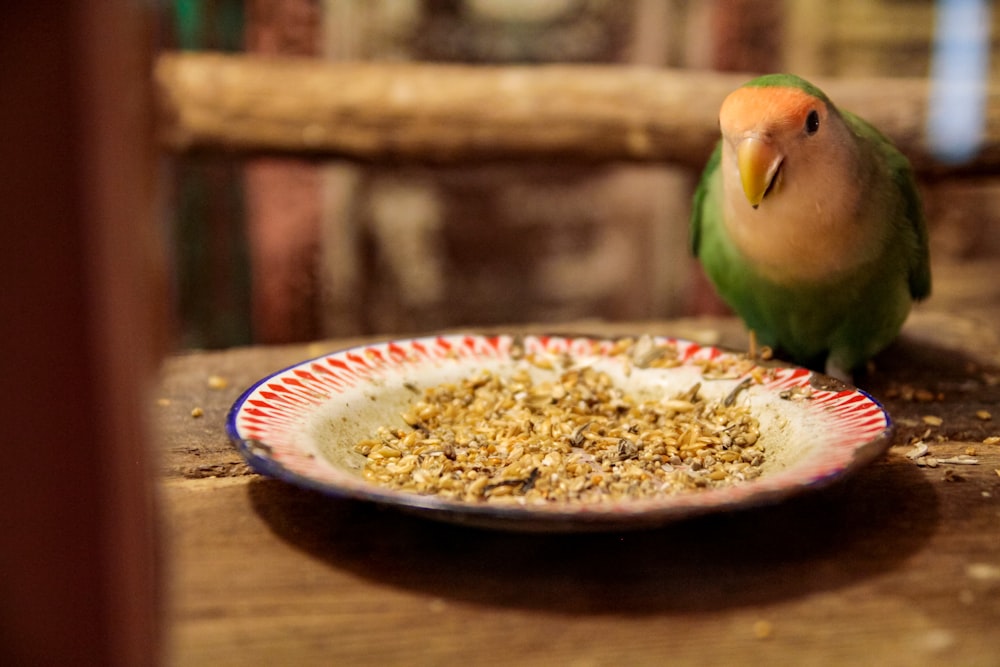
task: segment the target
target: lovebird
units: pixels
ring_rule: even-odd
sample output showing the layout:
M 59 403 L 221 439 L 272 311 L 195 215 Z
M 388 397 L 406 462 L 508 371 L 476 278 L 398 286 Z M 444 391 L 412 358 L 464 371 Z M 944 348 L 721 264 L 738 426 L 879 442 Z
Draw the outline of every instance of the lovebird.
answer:
M 705 169 L 694 196 L 690 231 L 691 249 L 720 296 L 742 319 L 760 342 L 792 361 L 848 382 L 897 336 L 914 302 L 926 298 L 932 290 L 927 228 L 911 164 L 886 136 L 858 116 L 837 108 L 822 91 L 797 75 L 773 74 L 753 79 L 730 94 L 723 102 L 719 116 L 721 138 Z

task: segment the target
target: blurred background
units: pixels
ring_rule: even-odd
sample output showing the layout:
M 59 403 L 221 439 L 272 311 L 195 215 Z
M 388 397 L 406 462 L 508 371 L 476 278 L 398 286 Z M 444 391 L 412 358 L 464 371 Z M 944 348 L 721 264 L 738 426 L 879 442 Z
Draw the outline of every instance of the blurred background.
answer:
M 697 171 L 670 165 L 511 164 L 432 168 L 307 162 L 284 158 L 177 157 L 170 162 L 167 221 L 178 338 L 182 346 L 212 348 L 255 343 L 278 343 L 363 333 L 412 333 L 447 327 L 594 318 L 632 320 L 724 312 L 687 252 L 687 219 Z M 655 0 L 177 0 L 164 9 L 163 47 L 313 57 L 330 61 L 415 61 L 484 64 L 594 63 L 744 72 L 792 71 L 807 77 L 927 77 L 942 60 L 934 47 L 947 12 L 964 18 L 962 43 L 986 48 L 970 56 L 982 66 L 978 75 L 995 81 L 999 67 L 990 38 L 999 19 L 988 2 L 913 0 L 718 0 L 702 2 Z M 923 179 L 935 264 L 960 267 L 972 261 L 996 259 L 1000 250 L 1000 189 L 986 174 L 958 179 Z M 957 65 L 970 73 L 969 58 Z
M 107 0 L 99 3 L 7 2 L 0 28 L 0 128 L 0 241 L 3 302 L 0 401 L 10 411 L 0 480 L 0 665 L 41 664 L 37 655 L 59 654 L 50 664 L 153 664 L 159 631 L 160 551 L 154 488 L 155 454 L 147 423 L 150 385 L 164 356 L 181 348 L 216 348 L 371 333 L 413 333 L 449 327 L 579 319 L 642 320 L 722 311 L 687 251 L 689 204 L 699 170 L 667 164 L 500 163 L 431 167 L 171 151 L 154 144 L 154 67 L 162 51 L 224 51 L 325 60 L 511 64 L 578 63 L 752 73 L 782 70 L 854 83 L 868 77 L 930 79 L 947 84 L 931 97 L 948 107 L 939 113 L 885 99 L 889 118 L 931 117 L 943 169 L 922 171 L 935 274 L 935 300 L 992 310 L 1000 300 L 1000 191 L 996 147 L 1000 110 L 984 102 L 997 80 L 997 14 L 988 0 L 615 0 Z M 977 171 L 960 168 L 986 137 L 992 151 Z

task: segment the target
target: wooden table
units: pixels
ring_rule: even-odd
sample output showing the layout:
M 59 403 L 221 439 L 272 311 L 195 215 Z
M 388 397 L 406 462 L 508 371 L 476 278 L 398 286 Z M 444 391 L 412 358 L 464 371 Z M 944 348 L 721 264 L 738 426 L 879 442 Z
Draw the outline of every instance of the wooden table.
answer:
M 162 446 L 162 505 L 167 571 L 167 639 L 170 662 L 179 665 L 574 665 L 665 664 L 1000 665 L 1000 445 L 982 441 L 1000 433 L 1000 363 L 996 311 L 952 299 L 947 310 L 929 304 L 913 316 L 901 341 L 879 359 L 878 373 L 862 384 L 887 405 L 898 425 L 896 444 L 885 457 L 837 487 L 770 508 L 688 521 L 652 531 L 585 535 L 520 535 L 443 525 L 355 502 L 334 500 L 251 474 L 228 443 L 222 427 L 229 405 L 247 385 L 267 373 L 353 341 L 180 355 L 167 361 L 153 408 Z M 734 345 L 744 342 L 739 324 L 729 318 L 615 325 L 587 323 L 547 328 L 605 334 L 646 331 Z M 979 464 L 920 467 L 906 455 L 914 437 L 924 437 L 934 457 L 973 453 Z M 924 416 L 941 418 L 940 426 L 925 423 Z

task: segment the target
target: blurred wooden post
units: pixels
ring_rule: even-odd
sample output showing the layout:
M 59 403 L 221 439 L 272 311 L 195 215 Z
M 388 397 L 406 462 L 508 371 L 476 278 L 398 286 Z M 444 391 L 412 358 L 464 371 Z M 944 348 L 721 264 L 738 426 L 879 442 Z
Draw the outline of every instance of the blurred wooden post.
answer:
M 259 157 L 247 161 L 244 169 L 246 189 L 246 219 L 251 268 L 250 274 L 253 339 L 259 342 L 280 343 L 320 337 L 318 305 L 321 290 L 316 263 L 319 242 L 321 209 L 321 172 L 319 166 L 293 156 Z M 248 52 L 259 55 L 313 57 L 318 53 L 321 11 L 318 3 L 311 0 L 251 0 L 247 5 L 246 47 Z
M 0 475 L 0 665 L 141 665 L 159 662 L 151 439 L 143 417 L 149 406 L 146 390 L 164 331 L 162 277 L 153 236 L 152 157 L 149 106 L 147 19 L 139 3 L 116 0 L 65 7 L 55 3 L 14 2 L 6 6 L 0 34 L 0 124 L 6 135 L 0 146 L 0 282 L 3 302 L 0 400 L 5 414 Z

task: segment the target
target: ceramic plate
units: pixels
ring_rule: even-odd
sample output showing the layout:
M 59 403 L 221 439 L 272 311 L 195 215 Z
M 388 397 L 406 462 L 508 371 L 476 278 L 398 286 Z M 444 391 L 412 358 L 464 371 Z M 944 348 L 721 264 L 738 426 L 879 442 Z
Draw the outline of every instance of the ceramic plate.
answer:
M 334 496 L 374 502 L 422 514 L 430 518 L 494 528 L 529 531 L 615 530 L 655 526 L 682 518 L 773 503 L 824 486 L 880 456 L 890 445 L 892 422 L 883 407 L 865 392 L 802 368 L 742 363 L 731 377 L 705 377 L 706 363 L 742 359 L 741 355 L 683 340 L 654 338 L 656 345 L 675 345 L 678 365 L 671 368 L 636 367 L 619 353 L 615 340 L 588 337 L 444 335 L 366 345 L 308 360 L 260 380 L 237 400 L 228 415 L 227 431 L 239 451 L 256 472 Z M 356 442 L 373 436 L 379 425 L 408 429 L 400 414 L 416 399 L 415 390 L 465 378 L 484 370 L 507 376 L 527 364 L 533 374 L 544 373 L 533 361 L 546 356 L 601 368 L 625 391 L 669 398 L 701 382 L 701 395 L 710 400 L 726 398 L 742 381 L 744 388 L 735 397 L 760 421 L 760 436 L 767 458 L 759 477 L 730 486 L 660 494 L 651 497 L 593 503 L 548 501 L 535 504 L 494 504 L 484 501 L 463 501 L 389 489 L 363 479 L 364 457 L 355 451 Z

